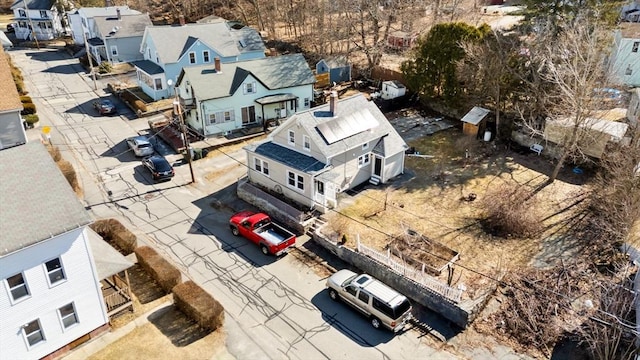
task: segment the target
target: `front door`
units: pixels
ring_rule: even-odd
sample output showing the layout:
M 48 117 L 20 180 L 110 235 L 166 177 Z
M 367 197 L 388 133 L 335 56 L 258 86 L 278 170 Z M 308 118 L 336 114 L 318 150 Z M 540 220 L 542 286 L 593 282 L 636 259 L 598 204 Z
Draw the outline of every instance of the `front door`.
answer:
M 315 186 L 315 202 L 323 206 L 327 205 L 326 204 L 325 199 L 325 192 L 324 188 L 325 186 L 324 182 L 318 180 L 314 180 Z
M 375 156 L 373 171 L 373 175 L 380 177 L 381 177 L 382 163 L 382 158 L 377 156 Z

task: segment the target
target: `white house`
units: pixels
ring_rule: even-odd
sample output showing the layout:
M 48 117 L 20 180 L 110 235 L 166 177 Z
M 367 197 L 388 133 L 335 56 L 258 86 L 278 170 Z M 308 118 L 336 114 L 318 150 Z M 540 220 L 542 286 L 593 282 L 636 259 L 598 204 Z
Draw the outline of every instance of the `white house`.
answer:
M 608 62 L 610 70 L 613 76 L 613 81 L 619 84 L 634 87 L 640 86 L 640 23 L 635 23 L 625 22 L 620 24 L 618 29 L 614 32 L 614 42 Z
M 381 98 L 387 100 L 393 99 L 404 96 L 406 93 L 406 87 L 400 82 L 396 80 L 390 80 L 388 81 L 383 81 L 381 91 Z
M 337 194 L 353 188 L 367 181 L 375 185 L 387 182 L 398 175 L 403 173 L 405 152 L 408 146 L 374 103 L 368 100 L 361 94 L 340 100 L 334 92 L 330 99 L 330 103 L 296 113 L 271 133 L 266 141 L 245 146 L 249 168 L 247 177 L 251 183 L 281 194 L 297 203 L 322 212 L 337 206 Z
M 114 17 L 130 15 L 137 15 L 141 14 L 139 11 L 131 9 L 127 6 L 111 6 L 109 7 L 84 7 L 71 11 L 67 12 L 67 16 L 72 37 L 75 44 L 84 45 L 85 35 L 87 40 L 93 38 L 100 37 L 94 18 L 97 17 Z
M 26 40 L 35 38 L 38 40 L 50 40 L 61 36 L 64 31 L 62 23 L 62 14 L 58 9 L 56 0 L 17 0 L 12 4 L 11 9 L 14 15 L 14 20 L 18 26 L 15 29 L 15 35 L 17 39 Z
M 0 98 L 0 150 L 23 144 L 27 142 L 27 138 L 21 115 L 23 108 L 21 101 L 11 74 L 10 66 L 7 59 L 7 55 L 3 49 L 0 49 L 0 92 L 2 95 Z
M 121 262 L 113 268 L 113 262 L 109 262 L 108 271 L 99 269 L 95 264 L 87 226 L 92 220 L 43 145 L 38 141 L 0 151 L 0 228 L 2 232 L 0 239 L 0 343 L 0 359 L 38 359 L 53 353 L 59 354 L 74 346 L 108 330 L 109 326 L 108 310 L 101 291 L 100 276 L 106 277 L 127 268 L 131 263 Z M 99 261 L 108 261 L 112 255 L 100 248 Z
M 180 99 L 186 109 L 185 118 L 189 125 L 205 136 L 221 134 L 248 127 L 266 126 L 270 120 L 282 119 L 290 116 L 298 111 L 309 109 L 313 93 L 313 85 L 315 77 L 301 53 L 224 64 L 216 58 L 213 65 L 205 66 L 187 67 L 182 70 L 177 83 Z

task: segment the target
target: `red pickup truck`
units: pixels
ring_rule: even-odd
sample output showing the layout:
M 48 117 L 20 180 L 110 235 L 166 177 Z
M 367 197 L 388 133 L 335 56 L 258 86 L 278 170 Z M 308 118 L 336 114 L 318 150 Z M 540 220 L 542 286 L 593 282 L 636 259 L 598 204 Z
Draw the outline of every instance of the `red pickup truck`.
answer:
M 263 213 L 256 213 L 249 211 L 245 211 L 234 214 L 230 219 L 230 228 L 233 235 L 237 236 L 241 235 L 259 246 L 264 255 L 272 254 L 278 256 L 287 251 L 290 247 L 295 245 L 296 238 L 294 234 L 280 226 L 272 222 L 269 216 Z

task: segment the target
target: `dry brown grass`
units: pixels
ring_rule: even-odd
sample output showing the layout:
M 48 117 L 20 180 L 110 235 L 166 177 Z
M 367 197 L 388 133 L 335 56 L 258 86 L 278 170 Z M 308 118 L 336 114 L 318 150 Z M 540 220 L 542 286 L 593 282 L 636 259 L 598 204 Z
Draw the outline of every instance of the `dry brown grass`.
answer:
M 513 153 L 500 153 L 490 148 L 480 147 L 465 160 L 465 149 L 455 145 L 462 136 L 456 129 L 420 139 L 409 144 L 422 154 L 434 155 L 434 158 L 407 157 L 406 169 L 415 174 L 411 180 L 401 184 L 394 184 L 394 189 L 368 188 L 357 195 L 347 207 L 340 209 L 340 214 L 329 214 L 331 227 L 335 232 L 347 234 L 347 246 L 353 246 L 356 237 L 368 245 L 383 250 L 396 235 L 409 228 L 460 253 L 460 259 L 457 264 L 494 276 L 507 269 L 527 266 L 542 247 L 544 235 L 534 239 L 510 238 L 497 238 L 484 233 L 478 222 L 483 212 L 480 202 L 490 190 L 516 184 L 533 190 L 546 181 L 546 176 L 523 165 L 528 161 L 543 161 L 533 155 L 520 155 Z M 543 226 L 552 230 L 556 228 L 552 222 L 557 222 L 561 216 L 569 216 L 570 212 L 559 213 L 573 202 L 573 194 L 579 186 L 557 181 L 534 194 L 539 205 L 535 209 Z M 471 297 L 492 280 L 458 267 L 453 283 L 463 283 L 468 287 L 467 295 Z M 476 193 L 478 200 L 471 202 L 460 200 L 471 193 Z

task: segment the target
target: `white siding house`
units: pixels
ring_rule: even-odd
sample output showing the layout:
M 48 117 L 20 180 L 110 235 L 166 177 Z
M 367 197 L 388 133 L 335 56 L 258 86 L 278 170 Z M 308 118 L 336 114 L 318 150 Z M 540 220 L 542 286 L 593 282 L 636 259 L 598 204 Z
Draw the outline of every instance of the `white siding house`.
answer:
M 216 58 L 213 65 L 184 68 L 179 76 L 177 86 L 180 98 L 186 109 L 185 118 L 189 125 L 204 136 L 219 135 L 243 128 L 266 125 L 269 121 L 286 118 L 301 110 L 309 110 L 312 97 L 315 78 L 304 58 L 301 54 L 294 54 L 223 64 Z
M 621 23 L 614 34 L 614 44 L 609 59 L 609 66 L 612 73 L 614 82 L 623 85 L 634 87 L 640 86 L 640 23 Z
M 33 40 L 34 36 L 38 40 L 50 40 L 61 36 L 64 30 L 62 23 L 62 13 L 58 12 L 57 0 L 18 0 L 12 4 L 11 9 L 14 15 L 14 20 L 18 26 L 15 29 L 15 35 L 17 39 L 26 40 Z
M 84 337 L 89 337 L 108 329 L 108 319 L 86 227 L 92 220 L 57 167 L 44 147 L 40 142 L 32 142 L 0 152 L 0 199 L 0 226 L 2 233 L 0 240 L 0 315 L 0 359 L 38 359 L 63 349 L 67 344 Z
M 407 145 L 374 103 L 369 101 L 361 94 L 340 100 L 333 94 L 329 103 L 293 115 L 269 135 L 266 141 L 246 146 L 248 166 L 248 178 L 251 183 L 282 194 L 296 203 L 323 212 L 338 205 L 337 194 L 353 188 L 367 181 L 374 185 L 387 182 L 404 171 L 404 158 Z
M 114 17 L 130 15 L 139 15 L 141 13 L 126 6 L 112 6 L 108 7 L 83 7 L 79 9 L 67 12 L 67 16 L 72 37 L 75 44 L 84 45 L 85 35 L 87 40 L 96 37 L 100 37 L 100 35 L 95 22 L 95 17 Z

